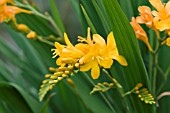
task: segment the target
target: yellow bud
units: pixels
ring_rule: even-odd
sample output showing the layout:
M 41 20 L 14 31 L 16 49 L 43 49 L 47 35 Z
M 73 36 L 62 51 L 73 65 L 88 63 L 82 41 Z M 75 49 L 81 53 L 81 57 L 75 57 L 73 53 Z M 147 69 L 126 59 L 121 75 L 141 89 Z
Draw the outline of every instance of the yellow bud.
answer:
M 148 101 L 147 100 L 143 101 L 147 104 L 148 104 Z
M 103 82 L 103 85 L 108 85 L 108 83 L 107 82 Z
M 53 90 L 52 89 L 54 85 L 51 85 L 49 89 L 49 90 Z
M 137 86 L 138 87 L 142 87 L 144 85 L 142 83 L 138 83 Z
M 59 71 L 63 71 L 67 70 L 67 67 L 59 67 L 58 69 Z
M 112 87 L 115 85 L 112 83 L 110 83 L 109 86 Z
M 74 62 L 73 58 L 64 58 L 60 61 L 63 63 L 69 64 L 73 64 Z
M 30 29 L 24 24 L 19 24 L 18 26 L 17 24 L 17 29 L 22 32 L 27 33 L 31 32 L 30 31 Z
M 57 79 L 58 77 L 59 76 L 54 76 L 54 75 L 49 78 L 51 79 Z
M 45 86 L 43 85 L 39 86 L 42 88 Z
M 103 89 L 102 92 L 106 92 L 106 89 Z
M 139 95 L 137 96 L 140 98 L 143 96 Z
M 138 94 L 139 92 L 137 89 L 136 93 Z
M 135 87 L 134 89 L 137 90 L 144 85 L 140 84 L 142 83 L 138 83 Z
M 62 77 L 65 78 L 68 76 L 66 74 L 62 74 Z
M 75 66 L 76 68 L 80 68 L 80 64 L 78 63 L 76 63 Z
M 49 84 L 53 84 L 54 82 L 54 80 L 50 80 L 49 83 Z
M 54 73 L 54 76 L 59 76 L 63 74 L 63 72 L 58 72 Z
M 52 74 L 47 74 L 46 73 L 45 78 L 49 78 L 51 75 Z
M 58 81 L 61 81 L 63 78 L 64 77 L 58 77 Z
M 68 69 L 71 70 L 74 68 L 71 64 L 69 67 L 68 65 Z
M 41 83 L 45 84 L 49 81 L 47 80 L 45 80 Z
M 36 38 L 37 36 L 36 32 L 32 31 L 29 33 L 28 33 L 26 37 L 30 39 Z
M 54 72 L 56 71 L 56 68 L 50 67 L 49 66 L 49 71 Z
M 70 71 L 65 71 L 65 74 L 68 75 L 70 74 Z
M 68 78 L 67 81 L 72 87 L 75 87 L 73 80 L 72 80 Z
M 141 98 L 141 101 L 144 101 L 144 98 Z

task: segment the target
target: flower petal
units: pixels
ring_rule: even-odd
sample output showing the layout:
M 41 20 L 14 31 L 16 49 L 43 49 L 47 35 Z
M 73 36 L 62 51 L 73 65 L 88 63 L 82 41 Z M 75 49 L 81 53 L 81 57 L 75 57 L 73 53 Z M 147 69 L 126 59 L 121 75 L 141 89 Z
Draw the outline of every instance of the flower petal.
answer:
M 98 63 L 95 61 L 93 61 L 93 63 L 91 71 L 91 75 L 93 79 L 98 79 L 98 78 L 100 75 L 100 69 Z
M 166 45 L 169 46 L 170 46 L 170 38 L 167 38 L 166 41 Z
M 166 19 L 159 22 L 155 23 L 156 28 L 160 30 L 160 31 L 164 31 L 165 30 L 170 29 L 170 17 Z
M 114 48 L 116 48 L 116 44 L 115 39 L 113 33 L 114 32 L 110 32 L 107 38 L 107 47 L 111 49 Z
M 164 9 L 164 5 L 162 4 L 161 0 L 149 0 L 149 1 L 154 8 L 158 11 L 160 12 Z
M 67 34 L 65 32 L 64 34 L 64 39 L 66 43 L 67 46 L 74 47 L 68 38 Z
M 87 33 L 87 41 L 89 45 L 93 45 L 93 41 L 91 39 L 90 28 L 88 26 Z
M 100 61 L 100 66 L 101 66 L 105 68 L 110 68 L 113 63 L 113 60 L 111 59 L 105 59 Z
M 119 55 L 117 55 L 112 58 L 116 60 L 122 65 L 125 66 L 129 65 L 128 64 L 126 60 L 123 56 Z
M 98 43 L 99 45 L 103 47 L 104 46 L 106 46 L 106 42 L 105 41 L 100 35 L 96 34 L 94 34 L 93 37 L 94 42 Z
M 85 64 L 80 66 L 80 71 L 87 71 L 91 69 L 94 62 L 92 61 L 90 61 L 86 63 Z
M 169 0 L 166 4 L 165 9 L 168 17 L 169 15 L 170 17 L 170 2 Z
M 57 42 L 55 42 L 55 47 L 56 47 L 58 52 L 61 53 L 64 48 L 64 46 Z

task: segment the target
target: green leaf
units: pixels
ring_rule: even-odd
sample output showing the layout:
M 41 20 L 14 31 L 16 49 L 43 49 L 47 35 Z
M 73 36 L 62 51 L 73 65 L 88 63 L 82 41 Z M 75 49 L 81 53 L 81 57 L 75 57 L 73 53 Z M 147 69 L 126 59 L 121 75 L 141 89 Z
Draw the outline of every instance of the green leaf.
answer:
M 87 22 L 90 27 L 92 32 L 95 33 L 97 33 L 95 28 L 87 13 L 83 6 L 81 4 L 81 7 Z
M 39 111 L 39 107 L 40 107 L 38 103 L 26 93 L 25 92 L 25 91 L 18 86 L 12 83 L 0 82 L 0 91 L 1 89 L 0 98 L 1 102 L 2 100 L 7 104 L 8 108 L 9 109 L 14 113 L 20 113 L 24 111 L 24 113 L 38 113 Z
M 142 60 L 139 50 L 136 38 L 133 30 L 129 23 L 128 19 L 127 18 L 120 7 L 117 1 L 118 0 L 111 0 L 113 1 L 107 0 L 103 0 L 105 7 L 111 23 L 113 32 L 114 32 L 115 39 L 118 47 L 119 53 L 125 57 L 128 63 L 128 66 L 126 67 L 122 67 L 122 69 L 121 69 L 123 73 L 122 77 L 125 79 L 126 85 L 124 86 L 126 90 L 129 90 L 133 87 L 138 83 L 142 83 L 143 84 L 150 89 L 150 86 L 147 73 Z M 131 108 L 133 106 L 136 113 L 144 113 L 148 112 L 152 113 L 153 111 L 152 106 L 144 104 L 137 98 L 135 96 L 131 96 L 131 100 L 132 104 Z
M 49 0 L 49 1 L 51 12 L 53 16 L 56 23 L 62 32 L 63 34 L 65 31 L 64 26 L 60 16 L 59 13 L 58 9 L 57 8 L 55 0 Z

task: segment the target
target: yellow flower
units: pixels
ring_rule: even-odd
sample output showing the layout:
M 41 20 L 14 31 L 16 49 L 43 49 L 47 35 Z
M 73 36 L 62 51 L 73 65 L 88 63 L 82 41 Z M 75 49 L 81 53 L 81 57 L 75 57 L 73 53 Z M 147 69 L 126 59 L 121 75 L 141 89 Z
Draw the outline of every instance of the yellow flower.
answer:
M 136 17 L 136 19 L 137 23 L 144 24 L 146 24 L 149 28 L 153 27 L 153 17 L 151 11 L 151 9 L 147 6 L 139 6 L 138 9 L 140 13 L 140 16 Z
M 154 19 L 154 23 L 155 27 L 161 31 L 170 29 L 170 1 L 165 4 L 167 5 L 165 5 L 160 1 L 162 0 L 149 0 L 149 1 L 151 4 L 157 11 L 152 11 L 152 13 L 155 17 Z
M 129 23 L 132 25 L 132 26 L 135 32 L 137 38 L 145 43 L 150 51 L 152 51 L 152 49 L 148 41 L 148 37 L 146 33 L 141 26 L 137 23 L 135 18 L 133 16 L 132 18 L 132 22 Z
M 79 59 L 85 54 L 80 50 L 73 46 L 69 40 L 67 35 L 68 34 L 64 33 L 64 37 L 66 44 L 66 46 L 62 45 L 57 42 L 55 42 L 55 45 L 56 49 L 52 49 L 53 52 L 54 50 L 54 56 L 53 58 L 57 56 L 58 56 L 60 57 L 56 60 L 56 64 L 59 65 L 71 64 L 71 63 L 75 64 L 78 60 Z
M 105 41 L 100 35 L 96 34 L 93 35 L 93 40 L 91 37 L 90 32 L 90 28 L 88 28 L 87 32 L 87 38 L 84 38 L 80 36 L 78 37 L 78 41 L 79 43 L 74 46 L 72 44 L 69 40 L 67 35 L 68 34 L 64 33 L 64 39 L 66 43 L 66 47 L 65 45 L 62 45 L 57 42 L 55 44 L 56 49 L 52 49 L 54 57 L 53 58 L 58 56 L 60 57 L 56 60 L 56 64 L 59 65 L 61 66 L 59 67 L 74 66 L 80 69 L 80 71 L 87 71 L 91 69 L 91 75 L 93 79 L 97 79 L 99 77 L 100 73 L 100 67 L 106 68 L 110 68 L 113 63 L 113 59 L 118 61 L 121 65 L 126 66 L 128 65 L 126 60 L 123 56 L 119 55 L 117 47 L 115 42 L 114 37 L 112 31 L 108 36 L 107 41 L 107 45 Z
M 113 63 L 113 59 L 117 60 L 121 65 L 126 66 L 127 66 L 127 63 L 124 57 L 119 55 L 114 38 L 112 31 L 108 36 L 107 41 L 107 46 L 105 41 L 100 35 L 96 34 L 93 35 L 93 40 L 95 43 L 91 48 L 88 54 L 87 54 L 79 60 L 81 60 L 82 61 L 80 67 L 80 71 L 87 71 L 91 69 L 91 75 L 93 79 L 97 79 L 99 77 L 100 73 L 100 66 L 106 68 L 110 68 Z
M 10 20 L 11 19 L 15 20 L 15 15 L 19 13 L 24 13 L 31 14 L 31 11 L 26 10 L 19 8 L 15 6 L 8 6 L 7 3 L 13 3 L 13 1 L 11 0 L 1 0 L 0 3 L 0 23 L 1 23 L 5 20 Z

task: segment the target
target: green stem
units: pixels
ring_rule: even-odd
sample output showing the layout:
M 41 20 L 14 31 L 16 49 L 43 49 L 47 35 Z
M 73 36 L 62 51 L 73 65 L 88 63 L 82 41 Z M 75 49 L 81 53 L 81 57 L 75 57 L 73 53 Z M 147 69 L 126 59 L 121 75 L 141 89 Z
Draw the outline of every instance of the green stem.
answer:
M 125 95 L 123 88 L 121 85 L 120 83 L 119 85 L 119 83 L 116 79 L 112 78 L 112 76 L 106 71 L 108 70 L 103 69 L 102 70 L 108 77 L 116 86 L 117 89 L 121 95 L 122 105 L 123 103 L 123 108 L 125 109 L 125 113 L 130 113 L 129 107 L 128 106 L 127 101 L 124 95 Z
M 110 109 L 111 109 L 113 113 L 116 113 L 115 109 L 114 109 L 109 101 L 105 96 L 103 93 L 100 93 L 102 97 L 108 105 Z M 89 75 L 88 75 L 85 73 L 83 73 L 91 84 L 94 85 L 96 84 L 90 79 Z
M 46 13 L 46 17 L 47 17 L 50 23 L 51 23 L 58 33 L 60 37 L 64 37 L 63 36 L 61 31 L 53 19 L 49 14 L 50 13 Z
M 170 66 L 164 74 L 165 81 L 161 84 L 156 93 L 156 95 L 159 95 L 162 89 L 166 83 L 167 81 L 167 75 L 168 75 L 170 71 Z
M 35 37 L 41 42 L 45 43 L 51 46 L 54 46 L 54 43 L 50 42 L 51 41 L 46 40 L 39 36 Z

